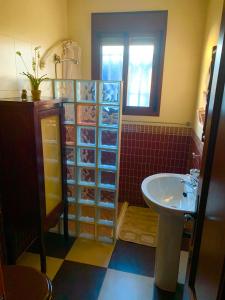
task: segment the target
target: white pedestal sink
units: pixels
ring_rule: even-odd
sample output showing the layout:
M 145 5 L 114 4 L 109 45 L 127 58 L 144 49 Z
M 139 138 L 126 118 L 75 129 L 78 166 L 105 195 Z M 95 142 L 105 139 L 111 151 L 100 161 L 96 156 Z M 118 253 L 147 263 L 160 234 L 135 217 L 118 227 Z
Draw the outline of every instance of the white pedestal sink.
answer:
M 197 188 L 192 187 L 189 175 L 167 173 L 163 173 L 161 174 L 157 174 L 147 177 L 142 183 L 141 187 L 143 196 L 147 205 L 159 213 L 159 219 L 158 238 L 156 252 L 155 277 L 155 284 L 160 288 L 167 291 L 175 292 L 176 288 L 178 275 L 180 254 L 184 221 L 184 214 L 192 213 L 196 212 Z

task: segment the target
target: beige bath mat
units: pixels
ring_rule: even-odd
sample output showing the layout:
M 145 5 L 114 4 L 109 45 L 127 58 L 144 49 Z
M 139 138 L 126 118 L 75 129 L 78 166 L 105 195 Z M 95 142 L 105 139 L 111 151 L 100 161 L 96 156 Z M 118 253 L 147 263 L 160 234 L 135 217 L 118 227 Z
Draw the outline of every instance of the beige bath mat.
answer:
M 158 218 L 158 214 L 149 208 L 138 207 L 134 206 L 129 206 L 126 211 L 124 219 L 119 232 L 119 237 L 121 240 L 128 241 L 149 246 L 156 247 L 157 239 Z

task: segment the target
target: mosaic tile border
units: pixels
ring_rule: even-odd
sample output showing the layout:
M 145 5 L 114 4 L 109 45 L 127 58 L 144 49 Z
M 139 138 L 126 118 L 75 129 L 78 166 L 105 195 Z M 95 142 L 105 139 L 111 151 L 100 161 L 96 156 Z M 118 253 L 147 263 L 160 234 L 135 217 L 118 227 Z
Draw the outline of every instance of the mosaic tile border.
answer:
M 126 123 L 122 125 L 122 132 L 135 132 L 142 133 L 161 134 L 173 135 L 186 136 L 191 136 L 192 134 L 192 128 L 188 127 L 167 126 L 163 125 L 157 126 L 159 125 L 145 124 L 128 124 Z

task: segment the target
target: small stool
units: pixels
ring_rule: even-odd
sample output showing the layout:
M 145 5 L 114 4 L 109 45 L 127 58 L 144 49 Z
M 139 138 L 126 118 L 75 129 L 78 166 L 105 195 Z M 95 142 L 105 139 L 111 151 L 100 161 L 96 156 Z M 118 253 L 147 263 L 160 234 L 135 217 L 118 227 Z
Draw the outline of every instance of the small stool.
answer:
M 22 266 L 18 266 L 12 265 L 14 266 L 4 266 L 4 277 L 7 300 L 52 300 L 52 286 L 51 282 L 46 275 L 30 267 Z

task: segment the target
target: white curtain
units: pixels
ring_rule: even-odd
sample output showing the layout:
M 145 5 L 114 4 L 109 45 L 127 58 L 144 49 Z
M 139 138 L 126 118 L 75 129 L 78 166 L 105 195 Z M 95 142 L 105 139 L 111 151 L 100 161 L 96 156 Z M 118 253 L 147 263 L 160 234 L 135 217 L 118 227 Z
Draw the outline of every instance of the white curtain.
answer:
M 62 64 L 62 78 L 65 79 L 80 79 L 81 77 L 81 49 L 76 42 L 72 41 L 66 41 L 63 45 Z

